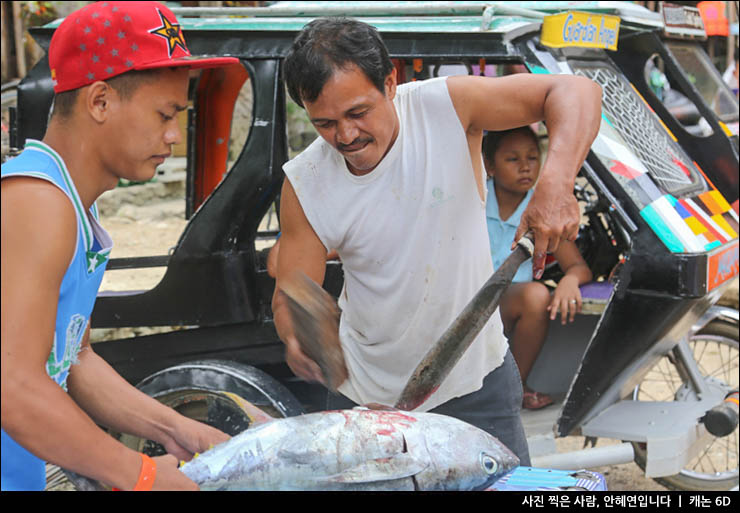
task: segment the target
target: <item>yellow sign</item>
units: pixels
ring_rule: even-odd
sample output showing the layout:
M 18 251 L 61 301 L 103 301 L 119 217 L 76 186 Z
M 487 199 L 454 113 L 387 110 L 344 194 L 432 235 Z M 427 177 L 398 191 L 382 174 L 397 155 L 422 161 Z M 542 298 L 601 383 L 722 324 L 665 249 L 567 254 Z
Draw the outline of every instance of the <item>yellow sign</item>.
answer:
M 616 50 L 619 31 L 620 18 L 616 16 L 592 14 L 583 12 L 572 11 L 545 16 L 541 31 L 541 41 L 544 45 L 557 48 L 564 47 L 575 47 L 602 48 L 610 50 Z

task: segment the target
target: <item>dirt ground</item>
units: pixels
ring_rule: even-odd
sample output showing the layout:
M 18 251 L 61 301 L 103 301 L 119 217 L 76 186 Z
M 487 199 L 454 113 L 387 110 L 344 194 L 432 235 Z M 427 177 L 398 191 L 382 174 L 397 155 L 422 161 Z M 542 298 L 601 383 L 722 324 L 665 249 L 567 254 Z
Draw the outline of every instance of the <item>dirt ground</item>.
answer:
M 181 177 L 175 173 L 160 178 L 156 183 L 119 189 L 104 194 L 99 203 L 103 225 L 110 233 L 114 241 L 113 258 L 136 256 L 165 255 L 174 247 L 187 222 L 184 218 L 184 186 Z M 645 475 L 634 462 L 591 469 L 604 475 L 610 491 L 662 491 L 667 489 Z M 110 271 L 106 273 L 101 290 L 145 290 L 155 286 L 164 274 L 164 267 L 132 271 Z M 117 338 L 147 333 L 147 329 L 124 329 L 123 333 L 119 330 L 93 330 L 92 338 L 94 342 L 112 338 Z M 559 452 L 568 452 L 583 449 L 584 437 L 568 437 L 555 441 Z M 597 447 L 620 442 L 614 440 L 598 440 Z M 62 480 L 55 489 L 70 489 L 70 485 Z M 737 299 L 737 283 L 733 296 Z M 272 223 L 277 222 L 273 214 Z M 262 228 L 267 228 L 265 220 Z

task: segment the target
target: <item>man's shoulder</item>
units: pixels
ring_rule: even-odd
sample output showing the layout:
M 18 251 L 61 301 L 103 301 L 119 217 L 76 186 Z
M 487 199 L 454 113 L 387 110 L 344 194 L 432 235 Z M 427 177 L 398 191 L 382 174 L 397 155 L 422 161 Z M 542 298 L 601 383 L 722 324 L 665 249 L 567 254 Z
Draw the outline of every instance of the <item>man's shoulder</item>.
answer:
M 400 117 L 415 117 L 422 112 L 429 111 L 439 112 L 446 111 L 452 104 L 450 92 L 447 86 L 447 77 L 437 77 L 428 79 L 404 83 L 398 86 L 396 96 L 395 103 L 399 110 Z
M 436 77 L 428 79 L 407 82 L 397 86 L 397 95 L 405 96 L 415 92 L 422 94 L 426 94 L 434 91 L 447 90 L 446 81 L 447 77 Z
M 3 163 L 1 172 L 2 178 L 27 176 L 30 177 L 40 178 L 53 183 L 62 184 L 63 180 L 63 173 L 62 171 L 63 163 L 60 157 L 49 147 L 33 140 L 28 140 L 24 149 L 20 154 Z
M 288 173 L 308 169 L 315 169 L 321 166 L 331 165 L 338 154 L 323 138 L 317 137 L 311 144 L 297 155 L 284 164 L 283 168 Z
M 66 194 L 58 187 L 47 181 L 25 176 L 2 179 L 2 220 L 3 242 L 9 242 L 7 249 L 3 243 L 3 255 L 8 250 L 27 252 L 29 248 L 34 248 L 34 252 L 40 252 L 53 260 L 59 254 L 66 265 L 75 247 L 77 224 L 75 209 Z M 49 261 L 40 256 L 33 261 L 47 266 Z
M 24 216 L 49 216 L 48 221 L 42 224 L 46 227 L 58 221 L 63 222 L 68 218 L 75 219 L 75 211 L 71 201 L 63 190 L 52 182 L 41 177 L 32 175 L 12 176 L 3 177 L 2 184 L 2 203 L 13 211 L 13 217 L 18 218 Z

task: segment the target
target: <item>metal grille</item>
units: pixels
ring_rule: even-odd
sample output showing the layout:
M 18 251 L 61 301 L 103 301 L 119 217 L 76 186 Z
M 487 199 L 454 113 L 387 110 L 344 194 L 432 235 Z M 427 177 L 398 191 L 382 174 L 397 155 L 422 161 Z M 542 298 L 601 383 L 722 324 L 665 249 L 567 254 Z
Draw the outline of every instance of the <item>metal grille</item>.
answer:
M 673 141 L 659 123 L 654 113 L 648 109 L 642 100 L 621 76 L 609 68 L 591 67 L 573 68 L 575 74 L 588 77 L 600 85 L 603 91 L 603 108 L 607 117 L 621 137 L 645 166 L 656 184 L 665 192 L 678 196 L 702 189 L 703 185 L 697 175 L 693 165 L 677 143 Z

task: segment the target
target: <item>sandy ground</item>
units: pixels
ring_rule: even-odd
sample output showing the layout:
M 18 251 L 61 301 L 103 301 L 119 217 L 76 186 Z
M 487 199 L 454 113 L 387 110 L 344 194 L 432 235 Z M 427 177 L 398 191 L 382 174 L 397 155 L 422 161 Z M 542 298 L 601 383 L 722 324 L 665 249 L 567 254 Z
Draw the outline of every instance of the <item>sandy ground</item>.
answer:
M 174 179 L 170 181 L 161 180 L 157 183 L 117 189 L 104 195 L 99 202 L 103 224 L 114 239 L 113 257 L 165 255 L 174 247 L 187 222 L 184 218 L 184 192 L 181 180 Z M 653 480 L 645 477 L 643 472 L 634 462 L 591 469 L 604 475 L 610 491 L 662 491 L 667 489 Z M 155 286 L 164 274 L 164 268 L 107 272 L 101 290 L 144 290 Z M 584 448 L 584 438 L 575 436 L 555 440 L 559 452 L 568 452 Z M 109 330 L 93 330 L 93 341 L 122 336 Z M 51 488 L 56 490 L 73 489 L 63 478 Z M 597 447 L 618 443 L 618 441 L 601 439 L 597 443 Z M 733 295 L 737 299 L 737 287 Z M 266 229 L 266 218 L 262 227 Z

